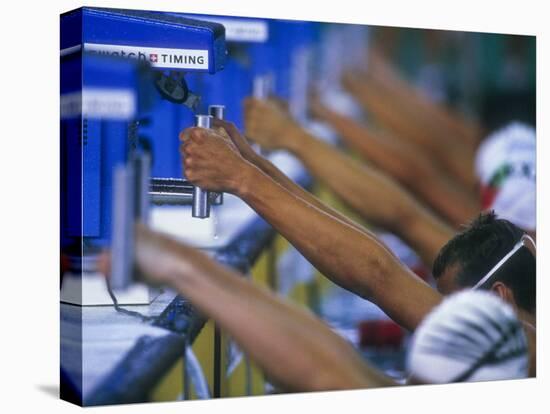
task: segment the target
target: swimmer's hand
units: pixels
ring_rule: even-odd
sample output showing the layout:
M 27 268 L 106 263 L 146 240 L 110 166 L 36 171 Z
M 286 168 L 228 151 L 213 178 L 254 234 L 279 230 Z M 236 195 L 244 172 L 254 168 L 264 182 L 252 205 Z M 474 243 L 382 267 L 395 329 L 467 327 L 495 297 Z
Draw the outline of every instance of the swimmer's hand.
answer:
M 172 285 L 177 277 L 178 273 L 187 271 L 191 271 L 195 263 L 200 262 L 204 260 L 203 255 L 195 249 L 174 240 L 169 237 L 158 232 L 153 231 L 143 224 L 136 222 L 135 229 L 135 256 L 134 273 L 135 281 L 139 282 L 143 282 L 156 287 Z M 98 259 L 98 270 L 108 279 L 111 273 L 112 259 L 111 250 L 104 250 L 100 255 Z M 182 258 L 187 258 L 187 260 L 182 260 Z
M 243 176 L 252 165 L 246 160 L 231 139 L 215 130 L 193 127 L 180 132 L 180 139 L 184 141 L 180 148 L 186 176 L 192 183 L 202 188 L 213 191 L 220 191 L 237 194 L 244 180 Z
M 253 98 L 247 98 L 244 103 L 245 113 L 245 135 L 267 149 L 290 149 L 295 139 L 294 137 L 301 132 L 301 127 L 292 118 L 288 112 L 282 109 L 280 105 L 271 101 L 261 100 Z

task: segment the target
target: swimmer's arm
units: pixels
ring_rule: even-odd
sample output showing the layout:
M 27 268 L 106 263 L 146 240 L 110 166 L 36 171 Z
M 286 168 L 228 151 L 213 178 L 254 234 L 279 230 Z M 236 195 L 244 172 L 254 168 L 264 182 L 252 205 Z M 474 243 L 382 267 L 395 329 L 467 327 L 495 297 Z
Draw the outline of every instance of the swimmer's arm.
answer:
M 356 161 L 332 146 L 311 135 L 288 114 L 272 103 L 255 99 L 247 99 L 245 103 L 245 120 L 247 135 L 252 139 L 267 148 L 284 149 L 291 152 L 301 160 L 311 174 L 328 186 L 331 190 L 367 221 L 399 236 L 415 250 L 427 265 L 431 265 L 440 249 L 453 234 L 452 229 L 425 208 L 405 190 L 389 177 L 372 167 Z
M 419 198 L 452 224 L 456 226 L 469 222 L 479 213 L 480 207 L 475 198 L 470 192 L 462 191 L 460 186 L 456 186 L 447 176 L 446 171 L 437 167 L 426 154 L 406 141 L 393 135 L 379 131 L 375 131 L 370 127 L 358 123 L 352 119 L 329 109 L 318 102 L 317 106 L 319 115 L 331 125 L 340 135 L 346 144 L 367 160 L 373 162 L 379 168 L 415 193 Z
M 308 204 L 336 220 L 348 225 L 364 235 L 369 240 L 378 241 L 381 247 L 386 249 L 384 253 L 397 262 L 395 256 L 368 230 L 323 203 L 310 193 L 302 188 L 291 180 L 274 165 L 254 151 L 232 123 L 216 120 L 216 125 L 224 129 L 229 137 L 238 148 L 242 156 L 294 196 Z M 398 232 L 402 235 L 407 231 L 417 235 L 413 239 L 413 246 L 421 252 L 427 252 L 423 256 L 431 265 L 432 259 L 442 244 L 452 237 L 452 230 L 442 224 L 437 227 L 437 222 L 424 212 L 418 211 L 418 220 L 411 218 L 401 222 L 403 226 Z M 384 287 L 380 287 L 380 293 L 373 299 L 380 298 L 380 303 L 388 303 L 386 311 L 395 307 L 399 307 L 395 298 L 401 296 L 393 292 L 383 292 Z M 326 273 L 334 282 L 342 285 L 359 294 L 364 296 L 362 289 L 349 286 L 334 273 Z M 325 172 L 330 176 L 331 172 L 340 165 L 345 168 L 349 160 L 337 156 L 329 166 L 329 170 Z M 376 205 L 380 200 L 370 194 L 366 194 L 364 199 L 365 203 L 360 204 L 366 208 Z M 368 174 L 362 177 L 353 176 L 349 177 L 361 181 L 366 186 L 370 184 L 374 189 L 381 182 L 372 182 Z M 361 282 L 369 285 L 371 269 L 365 269 L 365 275 Z M 432 242 L 439 239 L 432 237 L 435 230 L 431 230 L 430 225 L 434 229 L 440 228 L 441 235 L 438 242 Z M 417 285 L 413 280 L 411 293 L 417 289 L 422 292 L 426 288 L 422 285 Z M 380 210 L 385 212 L 385 214 L 395 212 L 384 205 L 380 205 Z M 401 221 L 394 216 L 387 219 L 394 223 Z M 416 210 L 409 207 L 407 214 L 412 216 Z M 406 274 L 404 286 L 409 284 L 410 275 Z M 399 196 L 390 201 L 395 204 L 399 204 Z M 401 306 L 402 312 L 414 313 L 407 310 L 405 306 Z M 401 270 L 399 265 L 395 273 L 399 274 Z M 325 149 L 336 151 L 326 145 Z M 330 154 L 325 151 L 323 159 Z M 293 223 L 293 217 L 289 216 L 289 221 Z M 312 259 L 313 264 L 317 265 L 316 260 Z M 387 300 L 382 299 L 389 293 Z M 315 145 L 311 149 L 315 154 Z M 321 177 L 325 174 L 321 168 Z M 391 279 L 392 275 L 387 275 L 387 279 Z M 384 191 L 382 187 L 377 191 Z M 423 314 L 419 312 L 419 319 Z M 418 298 L 423 297 L 421 292 Z M 413 324 L 408 328 L 413 329 Z M 406 207 L 411 205 L 405 204 Z
M 456 185 L 469 192 L 473 192 L 477 181 L 473 166 L 474 159 L 473 150 L 466 149 L 458 140 L 446 141 L 442 138 L 450 133 L 446 129 L 434 127 L 429 121 L 423 120 L 419 113 L 423 110 L 417 106 L 403 108 L 401 101 L 392 99 L 392 96 L 384 86 L 374 82 L 366 82 L 352 74 L 347 74 L 344 79 L 344 85 L 348 90 L 368 112 L 374 115 L 381 124 L 396 135 L 413 143 L 428 154 L 430 158 L 446 169 Z M 427 132 L 434 129 L 434 133 Z
M 412 84 L 408 82 L 401 76 L 393 65 L 388 61 L 375 49 L 370 49 L 367 73 L 378 82 L 386 86 L 388 90 L 394 97 L 394 103 L 419 108 L 417 115 L 428 121 L 440 125 L 441 129 L 451 132 L 448 136 L 440 136 L 439 139 L 447 140 L 458 139 L 461 145 L 465 144 L 474 150 L 484 134 L 483 128 L 475 122 L 468 119 L 460 113 L 445 106 L 432 101 L 416 89 Z
M 303 188 L 288 177 L 271 162 L 254 151 L 248 142 L 233 123 L 216 119 L 214 122 L 216 126 L 225 130 L 225 132 L 238 149 L 243 157 L 252 164 L 254 165 L 295 196 L 300 198 L 324 212 L 349 225 L 362 232 L 368 231 L 362 226 L 324 203 L 308 191 Z
M 218 264 L 201 252 L 177 242 L 168 237 L 138 225 L 136 248 L 137 263 L 147 280 L 153 283 L 168 284 L 191 301 L 198 309 L 215 320 L 223 330 L 233 337 L 275 383 L 286 391 L 313 391 L 338 390 L 396 385 L 394 381 L 372 367 L 345 341 L 307 311 L 277 297 L 272 293 L 254 284 L 232 271 Z
M 423 317 L 440 301 L 440 295 L 415 275 L 406 267 L 371 233 L 363 232 L 338 220 L 292 194 L 255 167 L 251 165 L 242 169 L 238 187 L 233 191 L 255 210 L 304 255 L 317 269 L 336 283 L 377 304 L 393 319 L 407 329 L 414 330 Z
M 440 300 L 440 296 L 406 267 L 375 237 L 343 222 L 301 199 L 276 182 L 257 167 L 244 159 L 236 151 L 217 131 L 199 128 L 190 128 L 181 134 L 186 137 L 183 149 L 186 172 L 190 180 L 204 188 L 216 191 L 225 191 L 238 196 L 267 221 L 292 244 L 322 273 L 336 283 L 379 305 L 395 321 L 408 329 L 413 330 L 422 319 Z M 393 205 L 382 205 L 383 208 L 390 209 Z
M 326 185 L 347 204 L 367 221 L 399 236 L 417 252 L 427 266 L 431 266 L 442 246 L 453 236 L 454 230 L 421 204 L 409 193 L 391 178 L 371 166 L 360 163 L 328 144 L 312 136 L 302 129 L 289 129 L 289 137 L 285 149 L 289 150 L 302 161 L 310 173 Z

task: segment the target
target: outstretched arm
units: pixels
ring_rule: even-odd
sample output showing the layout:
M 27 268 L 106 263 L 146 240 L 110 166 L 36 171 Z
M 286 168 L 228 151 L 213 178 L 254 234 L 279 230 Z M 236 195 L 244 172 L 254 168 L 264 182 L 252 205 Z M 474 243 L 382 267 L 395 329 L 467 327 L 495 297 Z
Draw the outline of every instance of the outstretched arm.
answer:
M 467 118 L 458 112 L 441 104 L 434 103 L 403 78 L 396 69 L 375 47 L 369 51 L 367 75 L 373 77 L 378 82 L 385 85 L 395 97 L 396 102 L 400 102 L 410 107 L 417 107 L 421 110 L 416 113 L 425 120 L 437 123 L 442 128 L 449 131 L 449 136 L 439 136 L 439 139 L 448 140 L 458 140 L 460 144 L 465 145 L 471 150 L 475 150 L 480 140 L 485 133 L 482 127 L 474 121 Z
M 325 204 L 311 193 L 304 189 L 289 178 L 271 162 L 254 151 L 244 136 L 243 137 L 233 123 L 222 120 L 215 119 L 214 123 L 220 133 L 227 135 L 237 148 L 244 159 L 257 167 L 267 175 L 295 196 L 300 198 L 324 212 L 349 225 L 362 232 L 370 233 L 362 226 Z
M 392 380 L 367 364 L 350 345 L 307 311 L 277 297 L 272 293 L 254 284 L 232 271 L 218 264 L 201 252 L 141 225 L 137 225 L 136 261 L 145 278 L 151 283 L 169 285 L 187 298 L 200 310 L 212 318 L 238 342 L 276 384 L 288 391 L 313 391 L 336 390 L 396 385 Z
M 217 132 L 198 128 L 188 128 L 182 135 L 186 139 L 182 149 L 186 174 L 189 180 L 200 187 L 215 191 L 225 191 L 239 196 L 257 212 L 291 243 L 319 270 L 336 283 L 379 305 L 389 316 L 408 329 L 413 330 L 423 318 L 440 300 L 441 296 L 396 259 L 374 236 L 366 234 L 326 213 L 291 193 L 256 167 L 242 158 L 237 149 L 233 147 Z
M 383 171 L 411 190 L 417 196 L 444 218 L 454 225 L 458 226 L 471 220 L 480 212 L 480 206 L 471 192 L 464 191 L 461 186 L 456 186 L 444 170 L 438 168 L 427 155 L 416 146 L 387 132 L 383 132 L 361 124 L 346 116 L 329 109 L 318 100 L 314 98 L 311 103 L 313 113 L 321 119 L 327 122 L 337 131 L 344 142 L 363 157 L 372 162 Z
M 456 182 L 470 192 L 474 190 L 477 181 L 474 172 L 473 163 L 474 157 L 472 151 L 458 141 L 445 139 L 451 132 L 431 120 L 422 119 L 422 108 L 417 105 L 406 105 L 391 92 L 386 85 L 381 84 L 371 77 L 365 78 L 369 81 L 354 74 L 348 73 L 343 79 L 343 84 L 350 93 L 386 128 L 398 136 L 410 141 L 428 153 L 430 157 L 447 170 Z
M 329 145 L 309 135 L 286 114 L 267 102 L 256 100 L 247 100 L 246 117 L 247 135 L 268 148 L 282 148 L 293 152 L 306 166 L 313 175 L 324 183 L 351 207 L 367 220 L 397 235 L 407 242 L 421 257 L 427 265 L 431 265 L 441 248 L 453 235 L 453 230 L 423 206 L 412 196 L 390 178 L 373 168 L 356 161 Z

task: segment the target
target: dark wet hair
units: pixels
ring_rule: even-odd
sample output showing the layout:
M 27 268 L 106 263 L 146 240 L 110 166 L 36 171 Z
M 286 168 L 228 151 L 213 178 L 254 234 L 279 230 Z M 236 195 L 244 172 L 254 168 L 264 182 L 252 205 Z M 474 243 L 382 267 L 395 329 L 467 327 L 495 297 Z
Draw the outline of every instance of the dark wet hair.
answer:
M 452 239 L 441 249 L 434 263 L 432 271 L 434 278 L 438 279 L 450 266 L 458 265 L 459 269 L 455 281 L 461 287 L 472 287 L 495 266 L 506 254 L 510 252 L 525 232 L 507 220 L 497 218 L 493 211 L 481 214 L 461 232 Z M 500 281 L 510 288 L 518 306 L 532 313 L 536 308 L 536 260 L 527 248 L 521 248 L 500 268 L 492 281 Z M 484 288 L 490 288 L 491 284 L 487 284 Z

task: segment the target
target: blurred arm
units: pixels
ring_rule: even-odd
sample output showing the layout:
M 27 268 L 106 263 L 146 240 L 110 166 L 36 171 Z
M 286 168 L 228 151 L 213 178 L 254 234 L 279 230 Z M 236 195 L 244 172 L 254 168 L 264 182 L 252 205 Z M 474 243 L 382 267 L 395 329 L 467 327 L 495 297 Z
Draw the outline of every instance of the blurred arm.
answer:
M 475 198 L 469 193 L 454 185 L 445 172 L 438 169 L 425 154 L 413 145 L 390 134 L 374 131 L 370 128 L 359 124 L 350 118 L 324 107 L 319 101 L 314 104 L 316 114 L 326 121 L 337 131 L 348 146 L 370 161 L 411 190 L 421 199 L 443 217 L 455 226 L 460 225 L 469 221 L 478 214 L 480 208 Z
M 366 363 L 350 345 L 307 311 L 281 299 L 230 270 L 223 267 L 202 253 L 161 234 L 138 225 L 136 248 L 137 263 L 147 279 L 154 283 L 168 284 L 191 301 L 199 310 L 211 317 L 238 342 L 276 384 L 289 391 L 315 391 L 351 389 L 395 385 L 393 381 Z
M 388 61 L 374 48 L 369 51 L 368 69 L 367 73 L 380 83 L 385 85 L 396 97 L 397 100 L 404 103 L 410 107 L 418 107 L 422 109 L 418 114 L 427 120 L 438 123 L 441 127 L 450 132 L 448 139 L 460 139 L 460 143 L 464 144 L 474 151 L 485 132 L 479 124 L 467 119 L 459 113 L 443 105 L 432 102 L 429 98 L 424 95 L 402 77 L 393 65 Z
M 417 105 L 409 105 L 403 106 L 403 100 L 390 92 L 387 87 L 376 82 L 370 77 L 368 82 L 352 74 L 347 74 L 344 79 L 344 85 L 370 113 L 372 113 L 381 124 L 398 136 L 410 141 L 428 153 L 430 157 L 446 169 L 456 182 L 468 191 L 473 191 L 477 182 L 474 172 L 473 164 L 474 160 L 473 151 L 467 149 L 465 145 L 455 140 L 445 139 L 450 135 L 449 131 L 432 121 L 423 119 L 421 114 L 423 109 Z

